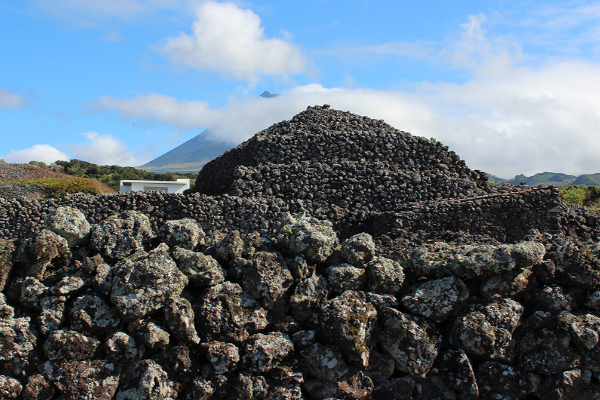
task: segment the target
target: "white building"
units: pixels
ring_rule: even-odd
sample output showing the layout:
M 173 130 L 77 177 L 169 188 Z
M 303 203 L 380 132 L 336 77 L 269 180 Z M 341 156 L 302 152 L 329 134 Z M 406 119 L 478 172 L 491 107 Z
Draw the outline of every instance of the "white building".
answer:
M 134 180 L 120 180 L 120 192 L 140 191 L 144 190 L 157 191 L 164 191 L 170 193 L 183 193 L 183 191 L 190 188 L 190 179 L 177 179 L 177 181 L 156 181 Z

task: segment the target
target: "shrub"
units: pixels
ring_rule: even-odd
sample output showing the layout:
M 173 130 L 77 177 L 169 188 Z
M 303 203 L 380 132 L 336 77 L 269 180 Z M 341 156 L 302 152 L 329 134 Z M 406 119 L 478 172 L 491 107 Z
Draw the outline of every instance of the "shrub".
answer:
M 44 187 L 50 190 L 49 198 L 61 198 L 68 194 L 79 193 L 101 194 L 101 190 L 95 185 L 93 180 L 85 178 L 70 176 L 72 177 L 50 178 L 43 178 L 32 180 L 19 180 L 18 183 L 25 185 L 29 184 Z

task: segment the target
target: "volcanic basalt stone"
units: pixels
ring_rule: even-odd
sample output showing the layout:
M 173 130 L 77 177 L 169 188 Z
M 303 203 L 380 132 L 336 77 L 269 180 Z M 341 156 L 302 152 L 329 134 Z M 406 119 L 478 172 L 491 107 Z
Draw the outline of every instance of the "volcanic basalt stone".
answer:
M 23 389 L 21 383 L 17 380 L 8 376 L 0 375 L 0 397 L 3 399 L 16 399 L 21 393 Z
M 336 294 L 340 294 L 348 290 L 362 290 L 366 286 L 367 280 L 367 274 L 365 269 L 353 267 L 352 265 L 344 263 L 336 266 L 331 266 L 326 269 L 327 277 L 332 293 Z
M 46 379 L 43 375 L 39 374 L 35 374 L 29 376 L 21 394 L 24 400 L 50 400 L 54 398 L 55 390 L 54 385 Z
M 43 365 L 42 372 L 56 387 L 61 394 L 66 398 L 72 399 L 93 400 L 109 400 L 113 399 L 119 385 L 120 381 L 122 366 L 118 363 L 110 362 L 106 360 L 84 360 L 80 361 L 72 360 L 68 361 L 66 360 L 59 362 L 48 362 Z
M 174 298 L 164 309 L 165 319 L 171 332 L 180 340 L 185 342 L 186 341 L 195 344 L 200 344 L 200 339 L 195 328 L 194 313 L 193 308 L 188 300 L 183 298 Z
M 399 292 L 405 279 L 405 275 L 402 266 L 396 261 L 382 257 L 378 257 L 364 266 L 367 271 L 369 280 L 368 286 L 370 290 L 377 293 L 394 295 Z
M 341 252 L 346 261 L 356 267 L 361 268 L 373 258 L 375 254 L 376 247 L 374 242 L 372 236 L 366 233 L 360 233 L 346 240 L 342 243 Z
M 294 345 L 288 335 L 280 332 L 273 332 L 268 334 L 257 334 L 252 336 L 244 342 L 244 354 L 243 361 L 249 371 L 257 373 L 266 373 L 277 365 L 291 354 L 294 350 Z
M 461 279 L 452 276 L 450 277 L 428 281 L 409 289 L 401 300 L 402 305 L 415 314 L 428 318 L 436 322 L 442 322 L 452 314 L 458 312 L 469 295 L 468 288 Z
M 0 292 L 3 291 L 10 276 L 10 274 L 14 264 L 13 259 L 16 248 L 13 241 L 11 240 L 0 239 Z
M 108 259 L 116 259 L 128 256 L 138 251 L 143 250 L 148 246 L 151 239 L 155 237 L 150 221 L 146 215 L 136 211 L 124 211 L 126 212 L 111 216 L 93 227 L 91 235 L 91 246 Z
M 85 333 L 90 333 L 97 334 L 108 329 L 117 327 L 120 322 L 116 310 L 110 307 L 102 297 L 91 292 L 77 297 L 73 302 L 70 310 L 69 319 L 71 329 Z
M 313 320 L 313 315 L 321 310 L 326 303 L 330 289 L 327 279 L 313 271 L 309 277 L 300 281 L 296 287 L 294 293 L 290 298 L 290 303 L 294 317 L 301 325 L 306 323 L 307 327 L 315 326 L 317 322 Z
M 270 309 L 277 307 L 281 309 L 287 306 L 284 304 L 277 304 L 285 301 L 284 296 L 293 283 L 293 278 L 291 273 L 287 267 L 285 260 L 280 253 L 264 252 L 258 252 L 250 258 L 251 266 L 244 268 L 243 274 L 247 289 L 252 296 L 262 304 L 265 308 Z
M 349 362 L 359 367 L 368 367 L 372 332 L 377 314 L 375 307 L 366 301 L 365 293 L 348 290 L 333 299 L 324 307 L 320 317 L 320 332 L 339 348 Z
M 227 271 L 221 267 L 221 266 L 212 256 L 177 247 L 172 252 L 172 257 L 176 262 L 178 267 L 188 278 L 192 282 L 199 286 L 212 286 L 224 281 L 227 275 Z
M 230 343 L 215 341 L 204 343 L 201 344 L 201 350 L 205 356 L 209 361 L 217 374 L 222 374 L 235 371 L 237 369 L 237 365 L 240 360 L 239 350 L 236 345 Z
M 441 340 L 439 334 L 433 326 L 425 321 L 391 308 L 383 309 L 381 318 L 384 322 L 383 332 L 379 336 L 379 342 L 383 350 L 391 356 L 395 361 L 397 370 L 409 373 L 413 377 L 421 379 L 425 377 L 431 368 L 441 345 Z
M 524 309 L 520 304 L 510 299 L 504 299 L 500 302 L 483 305 L 476 304 L 469 308 L 466 313 L 455 320 L 452 332 L 452 340 L 456 345 L 465 350 L 467 354 L 477 357 L 502 360 L 512 359 L 514 350 L 514 343 L 512 339 L 512 334 L 519 322 Z
M 318 342 L 299 353 L 307 368 L 310 375 L 331 382 L 339 381 L 343 376 L 347 374 L 349 367 L 345 362 L 338 347 L 334 345 L 324 345 Z
M 129 326 L 129 332 L 133 335 L 149 349 L 153 350 L 162 349 L 169 345 L 170 338 L 170 334 L 155 322 L 149 318 L 134 321 Z
M 84 244 L 88 241 L 90 233 L 91 227 L 84 214 L 79 210 L 69 207 L 58 207 L 55 211 L 47 215 L 44 221 L 45 228 L 50 230 L 65 238 L 67 241 L 69 248 Z
M 508 365 L 495 361 L 488 361 L 481 364 L 478 369 L 477 374 L 478 387 L 482 398 L 489 399 L 523 399 L 530 393 L 535 393 L 541 382 L 540 376 L 523 370 L 517 367 Z
M 204 245 L 204 241 L 205 233 L 195 220 L 190 218 L 185 218 L 185 219 L 166 221 L 159 234 L 162 241 L 173 247 L 175 246 L 190 250 L 194 250 L 199 245 Z
M 32 239 L 25 241 L 19 250 L 18 259 L 25 267 L 27 275 L 40 279 L 42 279 L 47 268 L 51 261 L 60 256 L 64 257 L 69 255 L 68 243 L 66 239 L 49 230 L 44 229 Z
M 333 225 L 328 221 L 321 221 L 305 215 L 286 215 L 283 221 L 284 225 L 279 236 L 282 243 L 293 255 L 301 255 L 310 263 L 321 263 L 331 255 L 338 244 L 338 240 L 337 235 L 333 229 Z
M 47 359 L 52 361 L 67 360 L 73 360 L 80 361 L 93 358 L 94 354 L 100 343 L 97 339 L 87 336 L 75 331 L 54 330 L 49 336 L 43 346 L 44 353 Z
M 587 290 L 592 290 L 596 288 L 600 282 L 600 262 L 597 257 L 594 257 L 589 250 L 573 242 L 569 242 L 557 249 L 556 256 L 556 270 L 558 275 L 562 277 L 566 284 L 582 287 Z
M 165 306 L 171 299 L 179 297 L 183 289 L 188 283 L 188 279 L 177 267 L 175 263 L 169 256 L 167 246 L 162 244 L 149 253 L 138 253 L 117 263 L 111 270 L 114 276 L 111 291 L 111 301 L 122 316 L 128 319 L 143 318 L 148 314 Z
M 160 365 L 151 360 L 140 360 L 132 363 L 125 369 L 115 399 L 118 400 L 136 400 L 140 399 L 157 400 L 174 400 L 177 396 L 177 392 L 172 388 L 172 384 L 168 379 L 167 375 Z
M 144 350 L 142 346 L 137 346 L 135 339 L 124 332 L 119 331 L 112 334 L 106 339 L 105 350 L 107 357 L 123 363 L 132 361 L 140 358 L 144 354 Z
M 200 335 L 204 338 L 228 341 L 238 343 L 245 341 L 249 336 L 263 330 L 268 324 L 265 310 L 259 307 L 257 302 L 246 297 L 240 285 L 229 282 L 225 282 L 207 289 L 194 307 L 196 324 Z

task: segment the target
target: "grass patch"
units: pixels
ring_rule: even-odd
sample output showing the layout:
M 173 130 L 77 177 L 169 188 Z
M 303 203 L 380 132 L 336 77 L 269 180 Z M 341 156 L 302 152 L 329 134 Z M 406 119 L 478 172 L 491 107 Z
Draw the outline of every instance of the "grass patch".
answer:
M 582 206 L 595 211 L 600 211 L 600 187 L 596 186 L 572 185 L 558 187 L 563 201 L 565 204 L 572 204 Z
M 56 178 L 24 179 L 16 181 L 12 181 L 9 183 L 17 183 L 23 185 L 36 185 L 50 190 L 50 193 L 45 197 L 50 198 L 62 198 L 68 194 L 79 193 L 99 194 L 103 192 L 97 187 L 92 179 L 77 177 L 59 177 L 61 178 Z

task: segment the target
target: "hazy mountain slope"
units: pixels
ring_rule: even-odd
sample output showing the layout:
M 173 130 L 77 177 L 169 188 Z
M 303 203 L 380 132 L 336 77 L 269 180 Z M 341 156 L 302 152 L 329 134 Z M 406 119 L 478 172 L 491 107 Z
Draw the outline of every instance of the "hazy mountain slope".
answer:
M 581 175 L 571 184 L 575 185 L 600 186 L 600 173 L 596 173 L 594 174 L 587 174 Z
M 531 186 L 534 186 L 542 184 L 547 184 L 559 186 L 572 184 L 578 177 L 561 173 L 546 172 L 542 172 L 534 175 L 530 177 L 523 175 L 518 175 L 514 178 L 506 182 L 510 184 L 517 185 L 524 182 Z
M 235 144 L 221 139 L 216 138 L 207 130 L 170 151 L 139 167 L 138 168 L 151 172 L 196 172 L 201 169 L 203 165 L 235 146 Z

